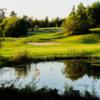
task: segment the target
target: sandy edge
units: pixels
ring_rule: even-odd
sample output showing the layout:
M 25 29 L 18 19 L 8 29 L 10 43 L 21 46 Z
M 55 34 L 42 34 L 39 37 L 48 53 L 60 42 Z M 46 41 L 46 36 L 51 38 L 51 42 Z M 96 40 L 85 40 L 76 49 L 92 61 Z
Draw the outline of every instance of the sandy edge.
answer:
M 62 43 L 50 42 L 44 42 L 46 43 L 42 42 L 40 43 L 38 42 L 28 42 L 30 43 L 26 43 L 28 44 L 41 46 L 42 45 L 57 45 Z

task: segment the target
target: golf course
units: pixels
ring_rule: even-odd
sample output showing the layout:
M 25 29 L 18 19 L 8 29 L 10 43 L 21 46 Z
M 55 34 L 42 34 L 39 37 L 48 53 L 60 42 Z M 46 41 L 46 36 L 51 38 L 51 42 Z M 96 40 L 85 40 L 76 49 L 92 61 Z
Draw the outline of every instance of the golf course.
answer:
M 41 58 L 45 58 L 62 57 L 69 57 L 80 56 L 78 57 L 85 56 L 100 56 L 100 34 L 96 33 L 95 32 L 100 30 L 100 29 L 93 29 L 96 30 L 88 34 L 83 35 L 71 36 L 66 36 L 66 33 L 64 33 L 62 28 L 41 28 L 37 30 L 37 31 L 29 33 L 30 35 L 26 37 L 14 38 L 3 38 L 2 46 L 1 51 L 3 57 L 6 57 L 10 59 L 17 59 L 17 57 L 23 56 L 27 56 L 34 59 Z

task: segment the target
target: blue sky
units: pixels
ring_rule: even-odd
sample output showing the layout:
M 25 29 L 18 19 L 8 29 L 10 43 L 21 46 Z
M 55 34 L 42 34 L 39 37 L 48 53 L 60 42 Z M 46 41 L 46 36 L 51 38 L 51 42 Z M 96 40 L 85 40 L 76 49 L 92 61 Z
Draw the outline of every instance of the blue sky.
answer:
M 48 16 L 49 18 L 53 18 L 58 16 L 61 17 L 66 17 L 69 13 L 71 10 L 74 4 L 75 5 L 76 5 L 80 3 L 81 2 L 83 2 L 84 5 L 88 5 L 96 1 L 100 1 L 98 0 L 0 0 L 0 8 L 7 8 L 7 11 L 6 11 L 9 15 L 9 12 L 13 10 L 17 12 L 15 13 L 18 13 L 18 15 L 25 15 L 32 16 L 36 18 L 40 18 L 39 19 L 46 17 L 44 16 Z

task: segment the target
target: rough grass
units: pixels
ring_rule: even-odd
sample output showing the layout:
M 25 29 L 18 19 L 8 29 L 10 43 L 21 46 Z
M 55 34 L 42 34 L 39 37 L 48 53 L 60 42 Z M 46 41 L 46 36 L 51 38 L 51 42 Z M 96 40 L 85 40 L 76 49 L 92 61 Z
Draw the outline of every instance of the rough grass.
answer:
M 51 89 L 47 87 L 44 87 L 40 89 L 36 90 L 33 89 L 29 87 L 26 87 L 22 89 L 17 89 L 12 86 L 11 87 L 1 88 L 0 89 L 0 98 L 1 96 L 0 100 L 8 100 L 6 99 L 14 100 L 12 99 L 16 100 L 20 99 L 27 100 L 76 100 L 74 99 L 79 100 L 100 100 L 99 97 L 94 94 L 92 94 L 87 91 L 86 90 L 84 94 L 80 93 L 80 91 L 76 90 L 76 91 L 71 87 L 66 88 L 64 92 L 65 93 L 59 94 L 57 89 Z
M 2 49 L 0 51 L 1 52 L 3 57 L 7 57 L 12 59 L 12 58 L 16 59 L 17 57 L 21 55 L 21 57 L 24 52 L 27 52 L 28 57 L 35 58 L 42 58 L 57 57 L 74 56 L 100 56 L 100 34 L 94 34 L 94 32 L 90 34 L 74 36 L 67 37 L 65 33 L 62 32 L 59 32 L 59 28 L 58 28 L 58 32 L 57 30 L 57 28 L 55 29 L 57 31 L 57 32 L 56 32 L 52 30 L 55 28 L 48 29 L 42 28 L 44 29 L 38 29 L 42 31 L 37 31 L 37 34 L 31 33 L 31 36 L 29 36 L 21 38 L 4 38 L 3 45 Z M 30 42 L 44 42 L 48 43 L 49 42 L 54 42 L 59 43 L 61 44 L 44 45 L 35 45 L 27 44 Z M 61 31 L 61 27 L 60 30 Z

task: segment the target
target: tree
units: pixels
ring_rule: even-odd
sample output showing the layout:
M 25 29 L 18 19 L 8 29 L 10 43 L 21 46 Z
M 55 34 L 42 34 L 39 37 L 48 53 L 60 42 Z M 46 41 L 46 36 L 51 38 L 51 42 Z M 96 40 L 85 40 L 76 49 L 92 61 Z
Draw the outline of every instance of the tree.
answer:
M 17 19 L 17 17 L 11 17 L 9 18 L 5 18 L 2 23 L 2 27 L 1 25 L 2 29 L 2 32 L 4 36 L 14 36 L 16 34 L 15 30 Z
M 93 20 L 91 16 L 90 14 L 89 16 L 89 12 L 87 15 L 87 9 L 86 11 L 87 7 L 86 9 L 82 3 L 81 2 L 78 6 L 76 13 L 78 18 L 78 31 L 77 29 L 78 33 L 78 34 L 82 34 L 80 33 L 84 34 L 89 32 L 89 28 L 92 26 L 94 21 Z
M 14 17 L 18 15 L 14 12 L 16 11 L 12 11 L 10 14 L 10 17 Z
M 13 17 L 9 17 L 4 19 L 2 23 L 0 29 L 1 27 L 1 30 L 4 36 L 16 37 L 23 36 L 27 35 L 27 33 L 29 26 L 28 18 L 25 16 L 21 17 L 23 18 L 19 18 L 15 16 Z
M 95 25 L 100 25 L 100 1 L 96 1 L 98 2 L 93 3 L 91 7 L 92 11 L 92 16 L 94 20 L 95 18 Z
M 79 24 L 78 20 L 78 16 L 76 14 L 75 10 L 75 6 L 73 6 L 72 12 L 70 14 L 65 20 L 63 23 L 63 25 L 64 29 L 68 36 L 69 35 L 72 35 L 75 34 L 73 35 L 77 34 L 78 26 L 78 22 Z
M 82 3 L 80 3 L 77 8 L 76 10 L 74 6 L 73 7 L 72 12 L 70 14 L 65 20 L 63 24 L 64 27 L 66 32 L 67 32 L 67 35 L 73 35 L 84 34 L 89 32 L 89 28 L 94 24 L 94 21 L 91 15 L 92 14 L 87 12 L 87 8 L 85 7 L 84 6 Z
M 34 25 L 35 27 L 34 22 L 34 21 L 32 17 L 28 19 L 29 24 L 29 28 L 32 32 L 34 29 Z
M 6 9 L 5 8 L 1 9 L 0 7 L 0 18 L 5 18 L 5 11 Z
M 44 22 L 44 27 L 49 27 L 49 20 L 47 16 L 46 15 Z
M 65 19 L 65 21 L 63 23 L 64 30 L 67 34 L 68 35 L 73 35 L 78 34 L 77 29 L 78 31 L 78 20 L 76 19 L 78 19 L 76 15 L 75 13 L 75 15 L 71 15 Z
M 5 11 L 3 11 L 7 9 L 0 9 L 0 50 L 2 47 L 2 38 L 3 36 L 2 29 L 1 25 L 2 26 L 1 24 L 2 22 L 5 17 Z M 0 57 L 2 54 L 1 52 Z
M 18 22 L 17 20 L 16 29 L 17 33 L 19 33 L 19 36 L 23 36 L 27 35 L 28 30 L 30 26 L 29 25 L 28 16 L 25 16 L 25 15 L 21 18 L 19 18 Z
M 59 24 L 60 20 L 59 16 L 58 18 L 57 16 L 54 21 L 55 21 L 55 25 L 56 27 L 61 26 Z

